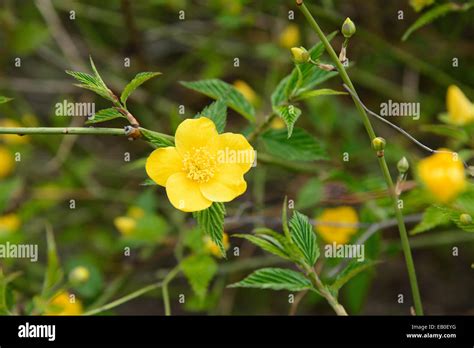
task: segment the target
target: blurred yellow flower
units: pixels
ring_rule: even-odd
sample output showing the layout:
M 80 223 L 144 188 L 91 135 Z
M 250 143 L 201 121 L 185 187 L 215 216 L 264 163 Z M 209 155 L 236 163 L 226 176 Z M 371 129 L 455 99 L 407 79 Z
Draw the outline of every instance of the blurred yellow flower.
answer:
M 114 220 L 114 224 L 117 229 L 122 235 L 127 236 L 131 235 L 135 231 L 137 223 L 135 218 L 127 216 L 119 216 L 121 217 L 116 217 Z
M 165 186 L 168 198 L 174 207 L 185 212 L 199 211 L 207 208 L 214 202 L 229 202 L 246 191 L 247 185 L 243 175 L 249 171 L 254 160 L 254 150 L 245 137 L 239 134 L 229 133 L 218 134 L 214 122 L 205 117 L 201 117 L 197 119 L 187 119 L 178 126 L 175 136 L 176 147 L 159 148 L 152 152 L 146 161 L 146 170 L 149 177 L 159 185 Z
M 470 123 L 474 121 L 474 106 L 457 86 L 453 85 L 448 87 L 446 99 L 447 108 L 448 114 L 448 118 L 451 123 L 458 125 L 464 125 Z
M 436 153 L 420 161 L 418 165 L 418 171 L 420 179 L 430 192 L 436 201 L 442 203 L 446 203 L 452 200 L 465 189 L 466 185 L 465 169 L 461 160 L 456 157 L 453 153 L 445 152 L 440 153 Z M 438 151 L 450 151 L 445 149 L 441 149 Z
M 90 273 L 87 267 L 83 266 L 76 266 L 76 267 L 72 269 L 69 275 L 69 277 L 70 281 L 74 284 L 79 284 L 84 283 L 88 281 L 90 277 Z
M 133 206 L 128 209 L 127 216 L 131 217 L 135 219 L 139 219 L 145 216 L 145 211 L 141 208 L 137 206 Z
M 242 80 L 236 80 L 233 84 L 233 85 L 250 103 L 254 105 L 258 104 L 259 99 L 257 95 L 253 89 L 246 82 Z
M 286 124 L 285 123 L 281 117 L 276 117 L 271 121 L 270 126 L 270 128 L 275 129 L 281 129 L 286 128 Z
M 13 171 L 15 164 L 14 158 L 10 151 L 7 148 L 0 146 L 0 179 L 5 177 L 7 176 Z
M 2 134 L 0 137 L 1 140 L 8 144 L 14 145 L 27 143 L 30 139 L 26 136 L 22 136 L 14 134 Z M 3 119 L 1 120 L 0 121 L 0 127 L 5 127 L 14 128 L 21 127 L 21 126 L 17 121 L 10 119 Z
M 21 221 L 17 214 L 11 213 L 10 214 L 6 214 L 2 216 L 0 216 L 0 233 L 5 233 L 3 232 L 9 233 L 16 232 L 19 228 L 21 224 Z
M 204 242 L 206 251 L 208 252 L 216 257 L 220 258 L 223 256 L 222 255 L 219 248 L 217 244 L 213 242 L 209 236 L 204 236 Z M 227 234 L 223 232 L 223 245 L 225 250 L 228 250 L 230 246 L 229 242 L 229 238 Z
M 48 305 L 46 312 L 45 310 L 45 315 L 49 315 L 68 316 L 80 315 L 83 313 L 83 309 L 81 301 L 77 299 L 72 300 L 71 294 L 66 291 L 62 291 L 55 296 Z
M 421 11 L 424 8 L 434 3 L 434 0 L 409 0 L 409 3 L 412 8 L 417 12 Z
M 288 49 L 290 49 L 295 46 L 299 46 L 300 38 L 300 32 L 298 26 L 295 24 L 290 24 L 286 26 L 286 27 L 282 32 L 279 37 L 279 43 L 281 47 Z
M 327 243 L 345 244 L 350 241 L 351 237 L 356 233 L 358 229 L 356 225 L 359 223 L 358 215 L 355 209 L 349 206 L 341 206 L 341 207 L 325 209 L 317 219 L 318 223 L 315 227 L 316 230 Z

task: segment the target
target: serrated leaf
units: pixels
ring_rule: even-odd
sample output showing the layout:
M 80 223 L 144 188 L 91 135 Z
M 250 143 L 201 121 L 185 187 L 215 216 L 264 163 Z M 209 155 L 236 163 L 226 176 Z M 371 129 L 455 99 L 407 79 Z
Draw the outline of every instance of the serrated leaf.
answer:
M 207 293 L 208 287 L 211 281 L 216 274 L 218 269 L 217 265 L 213 258 L 207 255 L 199 254 L 201 255 L 192 255 L 184 259 L 181 263 L 181 268 L 184 274 L 188 280 L 192 288 L 195 293 L 201 300 L 204 299 Z
M 105 83 L 97 70 L 95 65 L 91 56 L 89 56 L 90 63 L 93 71 L 94 73 L 94 75 L 99 82 L 101 86 L 102 87 L 107 90 L 108 89 Z
M 242 281 L 227 286 L 233 288 L 237 287 L 254 288 L 278 290 L 299 291 L 310 289 L 312 286 L 310 281 L 302 274 L 289 269 L 273 268 L 263 268 L 254 272 Z
M 218 133 L 222 133 L 225 129 L 227 117 L 227 105 L 224 99 L 218 99 L 218 100 L 207 106 L 199 113 L 194 117 L 197 118 L 202 117 L 206 117 L 210 119 L 215 123 Z
M 292 134 L 294 126 L 295 123 L 300 116 L 302 111 L 298 108 L 292 105 L 283 105 L 275 108 L 275 112 L 279 115 L 278 116 L 282 118 L 287 126 L 288 136 L 288 138 L 290 138 Z
M 109 100 L 113 102 L 114 101 L 108 89 L 103 83 L 101 79 L 87 73 L 70 71 L 65 72 L 73 77 L 78 81 L 82 83 L 79 84 L 75 84 L 75 86 L 86 89 L 90 90 L 103 97 L 104 98 Z
M 204 233 L 208 235 L 214 243 L 218 246 L 221 253 L 224 258 L 226 257 L 226 252 L 223 244 L 224 222 L 224 218 L 226 213 L 224 203 L 214 202 L 210 207 L 204 210 L 192 213 L 196 220 L 198 225 Z
M 299 128 L 295 128 L 292 133 L 292 137 L 288 139 L 286 129 L 280 129 L 277 130 L 273 129 L 269 130 L 262 134 L 261 138 L 268 152 L 272 155 L 286 160 L 305 161 L 324 160 L 328 158 L 327 154 L 320 142 L 319 142 L 311 135 L 304 130 Z
M 235 234 L 231 236 L 245 239 L 258 246 L 264 250 L 280 257 L 284 259 L 290 260 L 290 257 L 286 253 L 282 245 L 275 239 L 270 236 L 255 236 L 247 234 Z
M 428 231 L 438 226 L 447 224 L 451 221 L 450 216 L 446 214 L 446 212 L 440 209 L 436 206 L 431 206 L 426 209 L 424 213 L 421 221 L 411 230 L 410 234 L 413 235 Z
M 120 99 L 123 104 L 126 105 L 126 102 L 131 93 L 135 90 L 142 84 L 150 79 L 155 77 L 162 74 L 160 73 L 162 72 L 143 72 L 139 73 L 127 84 L 122 93 Z
M 97 112 L 86 121 L 86 124 L 91 124 L 103 122 L 122 117 L 123 118 L 127 118 L 115 108 L 106 108 L 108 109 L 103 109 Z
M 451 12 L 458 11 L 466 11 L 474 7 L 474 1 L 473 1 L 460 5 L 453 3 L 447 3 L 436 6 L 427 11 L 418 18 L 405 32 L 402 37 L 402 41 L 406 41 L 410 36 L 414 32 L 419 29 L 429 24 L 440 17 L 445 15 Z
M 319 256 L 319 249 L 317 245 L 316 235 L 311 224 L 310 223 L 308 217 L 302 214 L 297 211 L 295 211 L 292 217 L 289 222 L 291 238 L 293 242 L 298 248 L 301 252 L 304 257 L 306 263 L 311 267 L 313 267 L 316 261 Z
M 163 147 L 174 146 L 174 142 L 170 139 L 166 137 L 159 133 L 141 128 L 140 127 L 140 131 L 145 140 L 149 142 L 157 147 Z
M 249 120 L 253 122 L 255 121 L 255 110 L 252 104 L 246 100 L 246 98 L 233 86 L 223 81 L 216 79 L 210 79 L 206 80 L 202 80 L 190 82 L 181 81 L 181 84 L 186 87 L 206 95 L 211 98 L 216 99 L 226 99 L 227 105 L 234 110 Z
M 361 262 L 355 261 L 352 262 L 343 270 L 339 274 L 331 285 L 330 290 L 336 293 L 350 280 L 358 274 L 367 269 L 373 266 L 379 262 L 367 260 Z
M 294 99 L 297 100 L 302 100 L 311 98 L 315 97 L 331 95 L 344 95 L 349 94 L 346 92 L 333 90 L 331 89 L 315 89 L 317 90 L 312 90 L 300 93 L 297 98 Z
M 0 96 L 0 104 L 6 103 L 12 100 L 14 99 L 12 98 L 7 97 L 3 96 Z

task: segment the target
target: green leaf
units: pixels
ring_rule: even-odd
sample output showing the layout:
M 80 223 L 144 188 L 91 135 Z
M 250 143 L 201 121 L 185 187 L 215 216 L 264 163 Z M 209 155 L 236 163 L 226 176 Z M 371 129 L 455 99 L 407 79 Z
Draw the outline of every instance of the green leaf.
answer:
M 114 100 L 109 90 L 104 85 L 101 79 L 95 76 L 93 76 L 87 73 L 70 71 L 65 72 L 73 77 L 78 81 L 82 83 L 78 84 L 75 84 L 75 86 L 93 91 L 94 92 L 104 98 L 114 102 Z
M 8 284 L 21 275 L 21 272 L 17 272 L 13 273 L 8 276 L 4 276 L 2 268 L 0 268 L 0 315 L 11 315 L 11 314 L 8 308 L 7 299 L 7 288 Z
M 289 75 L 282 79 L 271 96 L 272 106 L 276 107 L 289 102 L 293 98 L 297 98 L 299 94 L 310 89 L 332 77 L 337 75 L 337 72 L 330 72 L 320 69 L 314 65 L 309 63 L 295 65 L 295 67 Z M 320 58 L 324 51 L 324 46 L 321 41 L 309 50 L 311 58 L 315 61 Z M 334 32 L 326 37 L 330 41 L 334 38 L 337 32 Z
M 333 90 L 331 89 L 315 89 L 317 90 L 312 90 L 300 93 L 296 99 L 294 100 L 302 100 L 311 98 L 316 97 L 330 95 L 344 95 L 349 94 L 346 92 Z
M 286 160 L 305 161 L 326 160 L 328 157 L 326 152 L 318 141 L 311 135 L 304 130 L 299 128 L 295 128 L 292 133 L 292 137 L 288 139 L 286 130 L 282 129 L 277 130 L 273 129 L 269 130 L 262 134 L 261 138 L 268 152 L 272 155 Z
M 234 110 L 249 120 L 253 122 L 255 121 L 255 110 L 251 103 L 247 101 L 243 95 L 233 86 L 223 81 L 216 79 L 210 79 L 206 80 L 202 80 L 190 82 L 181 81 L 181 84 L 186 87 L 206 95 L 214 99 L 222 98 L 227 100 L 227 105 Z
M 257 236 L 246 234 L 233 234 L 232 237 L 236 237 L 245 239 L 258 246 L 264 250 L 280 257 L 284 259 L 290 260 L 291 259 L 286 253 L 283 245 L 277 240 L 271 236 L 267 235 L 263 235 Z
M 288 136 L 288 138 L 290 138 L 292 134 L 294 126 L 295 123 L 300 116 L 302 111 L 298 108 L 292 105 L 283 105 L 275 108 L 275 112 L 282 118 L 287 126 Z
M 310 281 L 302 274 L 289 269 L 273 268 L 263 268 L 254 272 L 242 281 L 230 285 L 227 287 L 233 288 L 238 287 L 268 289 L 277 290 L 300 291 L 310 289 L 312 286 Z
M 226 213 L 224 204 L 222 203 L 214 202 L 210 207 L 204 210 L 192 213 L 195 218 L 196 218 L 198 225 L 205 234 L 209 235 L 211 239 L 219 248 L 221 253 L 224 258 L 226 257 L 226 252 L 223 244 L 224 222 L 224 218 Z
M 402 41 L 406 41 L 410 36 L 414 32 L 432 22 L 440 17 L 452 12 L 458 11 L 459 12 L 464 12 L 474 7 L 474 1 L 473 1 L 460 5 L 453 3 L 448 3 L 442 4 L 432 8 L 419 17 L 405 32 L 402 37 Z
M 126 102 L 131 93 L 135 90 L 142 84 L 152 78 L 161 75 L 161 73 L 159 72 L 141 72 L 136 75 L 132 80 L 132 81 L 127 84 L 122 93 L 120 99 L 123 104 L 126 105 Z
M 6 103 L 12 100 L 14 99 L 12 98 L 7 97 L 3 96 L 0 96 L 0 104 Z
M 59 284 L 63 277 L 63 272 L 61 269 L 60 265 L 53 233 L 51 226 L 46 226 L 47 250 L 47 267 L 43 286 L 42 295 L 43 298 L 48 298 L 54 294 L 54 287 Z
M 306 263 L 311 267 L 313 267 L 316 261 L 319 256 L 319 249 L 317 244 L 316 235 L 311 224 L 310 223 L 308 217 L 302 214 L 297 211 L 295 211 L 292 217 L 289 222 L 291 234 L 291 239 L 301 252 L 304 257 Z
M 445 136 L 451 138 L 464 142 L 469 141 L 469 136 L 465 129 L 460 129 L 457 127 L 449 125 L 444 125 L 437 124 L 433 125 L 422 125 L 420 129 L 423 131 L 430 132 L 441 136 Z
M 127 118 L 115 108 L 106 108 L 108 109 L 103 109 L 97 112 L 86 121 L 86 124 L 91 124 L 108 121 L 113 119 L 120 118 L 118 117 Z
M 451 221 L 450 216 L 446 214 L 446 212 L 440 209 L 436 206 L 429 206 L 425 211 L 422 219 L 410 232 L 411 235 L 417 234 L 428 231 L 438 226 L 447 224 Z
M 52 37 L 45 23 L 39 22 L 30 18 L 26 21 L 18 22 L 11 34 L 10 41 L 12 46 L 11 51 L 16 53 L 19 56 L 23 56 L 34 53 L 34 51 L 43 46 Z
M 216 274 L 218 269 L 217 265 L 213 258 L 207 255 L 201 254 L 199 255 L 192 255 L 184 259 L 181 263 L 181 268 L 184 274 L 188 280 L 193 290 L 198 297 L 202 300 L 204 299 L 207 293 L 208 287 L 211 281 Z
M 218 99 L 218 100 L 207 106 L 199 113 L 194 118 L 202 117 L 206 117 L 210 119 L 215 123 L 217 131 L 221 134 L 224 130 L 226 125 L 227 115 L 227 105 L 225 99 Z
M 365 270 L 366 270 L 377 264 L 379 262 L 367 260 L 360 262 L 354 260 L 343 270 L 339 274 L 336 278 L 334 282 L 330 285 L 330 289 L 336 293 L 350 280 L 358 274 Z
M 174 143 L 170 138 L 166 137 L 159 133 L 141 128 L 140 127 L 140 131 L 142 135 L 145 139 L 146 140 L 151 143 L 157 147 L 163 147 L 174 146 Z
M 301 210 L 306 208 L 313 207 L 320 202 L 323 195 L 323 185 L 320 179 L 316 178 L 311 178 L 305 183 L 298 193 L 296 201 L 296 207 Z

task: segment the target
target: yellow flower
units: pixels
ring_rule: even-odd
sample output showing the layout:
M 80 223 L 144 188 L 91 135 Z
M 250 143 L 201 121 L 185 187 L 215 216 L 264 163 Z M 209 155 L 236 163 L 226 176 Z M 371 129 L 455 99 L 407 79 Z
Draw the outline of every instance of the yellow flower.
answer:
M 453 85 L 448 87 L 447 93 L 446 100 L 448 115 L 449 120 L 454 124 L 459 125 L 464 125 L 470 123 L 474 121 L 474 106 L 457 86 Z
M 117 229 L 122 235 L 127 236 L 131 235 L 135 231 L 137 223 L 135 218 L 127 216 L 119 216 L 121 217 L 116 217 L 114 220 L 114 224 Z
M 341 207 L 325 209 L 317 219 L 318 223 L 315 227 L 317 231 L 327 243 L 346 244 L 357 231 L 357 226 L 354 226 L 359 222 L 357 213 L 354 208 L 347 206 L 341 206 Z
M 88 269 L 84 266 L 76 266 L 75 268 L 70 271 L 69 277 L 70 281 L 74 284 L 79 284 L 84 283 L 88 281 L 90 277 L 90 273 Z
M 10 233 L 14 232 L 18 230 L 21 224 L 21 221 L 17 214 L 11 213 L 1 216 L 0 217 L 0 233 L 5 232 Z
M 271 121 L 270 126 L 270 128 L 275 129 L 281 129 L 286 128 L 286 124 L 285 123 L 281 117 L 276 117 Z
M 247 185 L 243 175 L 250 169 L 254 159 L 254 150 L 243 135 L 231 133 L 218 134 L 214 123 L 206 117 L 201 117 L 197 119 L 187 119 L 178 126 L 175 136 L 175 147 L 158 148 L 149 155 L 146 164 L 146 170 L 149 177 L 159 185 L 165 186 L 168 198 L 174 207 L 185 212 L 199 211 L 207 208 L 214 202 L 229 202 L 246 191 Z
M 13 171 L 14 167 L 14 158 L 10 151 L 9 152 L 7 148 L 0 146 L 0 178 L 3 178 L 7 176 Z
M 236 80 L 233 84 L 233 85 L 250 103 L 254 105 L 258 104 L 259 99 L 257 95 L 253 89 L 244 81 L 240 80 Z
M 205 248 L 208 252 L 217 257 L 221 259 L 222 255 L 219 248 L 217 244 L 213 242 L 209 236 L 205 236 L 204 238 Z M 230 246 L 229 242 L 229 238 L 227 234 L 223 232 L 223 245 L 225 250 L 228 250 Z
M 45 313 L 47 315 L 70 316 L 76 315 L 80 315 L 83 313 L 83 309 L 81 301 L 77 299 L 71 302 L 71 294 L 66 291 L 62 291 L 55 296 L 51 301 L 48 306 L 48 308 Z
M 0 134 L 0 139 L 4 141 L 5 143 L 14 145 L 19 144 L 23 144 L 28 142 L 28 137 L 26 136 L 22 136 L 14 134 L 2 134 L 1 136 Z M 3 119 L 1 120 L 0 121 L 0 127 L 9 127 L 13 128 L 20 127 L 22 126 L 16 121 L 11 119 Z
M 298 26 L 294 24 L 289 24 L 283 31 L 280 35 L 279 40 L 279 44 L 284 48 L 290 49 L 295 46 L 299 46 L 300 36 L 300 32 Z
M 131 217 L 135 219 L 139 219 L 143 217 L 145 215 L 145 211 L 141 208 L 137 206 L 133 206 L 128 209 L 127 216 Z
M 426 7 L 434 3 L 434 0 L 409 0 L 409 3 L 412 8 L 417 12 L 421 11 L 424 7 Z
M 418 171 L 420 178 L 437 202 L 446 203 L 452 200 L 461 192 L 465 189 L 466 185 L 465 169 L 461 160 L 460 160 L 451 153 L 445 152 L 440 153 L 436 153 L 420 161 L 418 165 Z M 448 150 L 442 149 L 439 151 L 450 151 Z

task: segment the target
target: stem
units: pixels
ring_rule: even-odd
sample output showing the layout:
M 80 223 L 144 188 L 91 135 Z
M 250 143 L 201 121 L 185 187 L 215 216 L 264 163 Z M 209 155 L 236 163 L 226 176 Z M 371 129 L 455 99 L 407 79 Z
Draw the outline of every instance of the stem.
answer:
M 264 122 L 257 126 L 255 130 L 248 136 L 248 140 L 250 143 L 255 141 L 260 134 L 266 130 L 277 115 L 276 113 L 272 113 L 265 118 Z
M 87 316 L 94 315 L 99 313 L 116 307 L 131 300 L 141 296 L 142 295 L 148 292 L 156 289 L 162 286 L 163 283 L 159 283 L 151 284 L 132 293 L 105 305 L 96 309 L 85 312 L 83 315 Z
M 416 273 L 409 242 L 402 213 L 398 206 L 398 199 L 395 192 L 394 185 L 384 156 L 378 158 L 379 163 L 391 197 L 395 211 L 399 231 L 411 288 L 416 315 L 423 315 L 423 310 L 417 280 Z M 351 80 L 342 64 L 339 60 L 334 50 L 314 18 L 302 1 L 299 7 L 309 23 L 314 30 L 325 47 L 328 53 L 335 65 L 343 81 L 352 91 L 351 96 L 361 117 L 366 130 L 369 136 L 372 141 L 376 136 L 367 114 L 362 106 L 358 101 L 357 94 Z
M 321 281 L 313 267 L 308 270 L 308 276 L 312 283 L 322 296 L 324 297 L 334 310 L 338 316 L 348 316 L 348 315 L 344 307 L 342 306 Z
M 162 292 L 165 311 L 165 315 L 170 317 L 171 313 L 171 309 L 169 295 L 168 289 L 168 285 L 176 276 L 180 271 L 180 266 L 179 264 L 174 268 L 172 269 L 164 279 L 162 283 Z
M 112 135 L 116 136 L 125 135 L 124 129 L 114 128 L 104 128 L 82 127 L 8 127 L 6 128 L 0 127 L 0 134 L 16 134 L 20 135 L 33 134 L 45 134 L 49 135 L 53 134 L 62 135 L 72 135 L 76 134 L 85 135 Z

